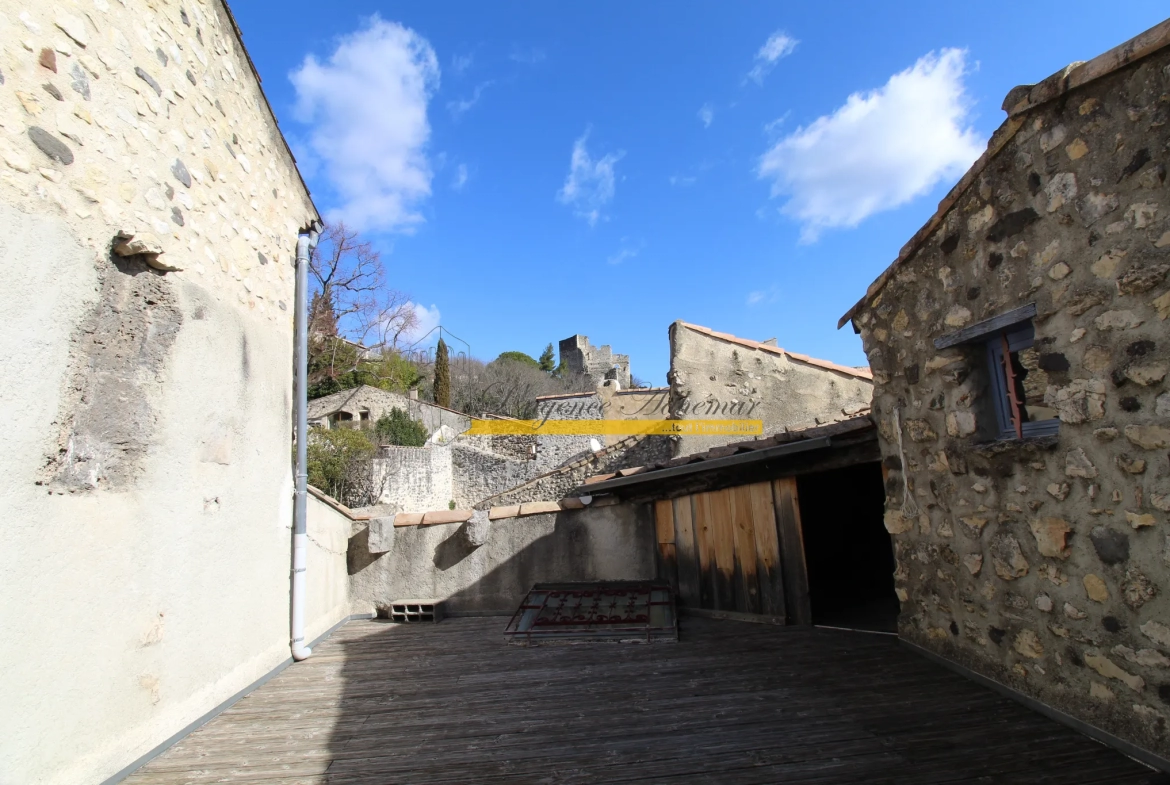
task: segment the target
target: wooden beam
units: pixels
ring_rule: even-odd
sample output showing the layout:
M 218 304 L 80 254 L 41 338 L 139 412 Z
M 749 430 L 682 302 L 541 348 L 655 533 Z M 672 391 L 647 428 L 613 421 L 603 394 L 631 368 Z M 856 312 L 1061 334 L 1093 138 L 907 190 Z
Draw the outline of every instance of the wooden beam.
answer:
M 678 575 L 678 594 L 682 603 L 689 607 L 699 607 L 701 601 L 700 582 L 701 578 L 694 520 L 694 504 L 693 497 L 689 495 L 672 500 L 674 510 L 676 559 Z
M 1013 325 L 1037 316 L 1037 305 L 1033 302 L 942 336 L 934 340 L 934 346 L 937 351 L 962 344 L 991 335 Z
M 736 611 L 755 614 L 761 613 L 760 587 L 758 577 L 758 563 L 755 542 L 753 512 L 750 486 L 740 486 L 729 490 L 732 514 L 731 519 L 734 540 L 735 558 Z
M 659 560 L 659 577 L 669 583 L 676 596 L 678 592 L 678 577 L 673 506 L 671 500 L 661 500 L 654 503 L 656 534 L 656 540 L 658 544 Z
M 787 617 L 792 624 L 811 625 L 812 619 L 807 570 L 804 547 L 796 479 L 791 476 L 774 480 L 772 484 L 777 518 L 783 568 Z
M 673 507 L 670 500 L 657 500 L 655 504 L 655 516 L 657 543 L 675 543 L 675 531 Z
M 699 606 L 705 608 L 715 608 L 714 547 L 714 536 L 710 493 L 701 493 L 694 496 L 695 506 L 695 534 L 699 557 Z
M 715 566 L 715 609 L 735 611 L 737 606 L 734 575 L 736 567 L 735 562 L 734 528 L 732 518 L 730 489 L 723 489 L 710 494 L 710 501 L 713 523 Z
M 749 488 L 751 497 L 753 528 L 757 561 L 757 578 L 759 582 L 761 601 L 761 613 L 774 616 L 786 617 L 786 609 L 780 546 L 772 491 L 770 483 L 754 483 Z

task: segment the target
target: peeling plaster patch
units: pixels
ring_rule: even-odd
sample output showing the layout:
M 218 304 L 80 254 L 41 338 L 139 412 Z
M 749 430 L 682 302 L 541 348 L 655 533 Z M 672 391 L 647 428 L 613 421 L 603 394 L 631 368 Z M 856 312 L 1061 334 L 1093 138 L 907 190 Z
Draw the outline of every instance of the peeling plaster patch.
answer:
M 183 319 L 169 281 L 142 261 L 111 256 L 98 270 L 101 278 L 99 300 L 72 338 L 71 379 L 56 421 L 61 424 L 57 453 L 47 458 L 43 479 L 57 490 L 123 489 L 133 485 L 141 463 L 150 448 L 157 425 L 153 401 L 165 380 L 165 367 Z

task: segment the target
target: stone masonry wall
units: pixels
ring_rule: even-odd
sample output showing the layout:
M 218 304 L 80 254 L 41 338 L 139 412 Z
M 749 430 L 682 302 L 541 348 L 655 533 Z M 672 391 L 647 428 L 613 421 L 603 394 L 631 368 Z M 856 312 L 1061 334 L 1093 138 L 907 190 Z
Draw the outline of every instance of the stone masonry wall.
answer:
M 1018 129 L 946 215 L 941 225 L 855 318 L 875 377 L 874 404 L 888 474 L 886 523 L 895 540 L 901 636 L 1088 722 L 1165 756 L 1170 752 L 1170 428 L 1170 395 L 1167 391 L 1170 246 L 1170 125 L 1170 49 L 1030 110 L 1004 127 Z M 1056 410 L 1061 421 L 1058 437 L 985 444 L 989 426 L 986 361 L 980 349 L 933 350 L 935 337 L 1035 301 L 1035 347 L 1022 353 L 1028 404 Z
M 700 332 L 680 321 L 670 327 L 670 399 L 671 419 L 757 419 L 763 421 L 764 432 L 761 438 L 785 431 L 825 424 L 853 416 L 868 407 L 872 389 L 869 379 L 800 362 L 788 355 L 729 341 Z M 689 455 L 748 438 L 741 434 L 725 436 L 684 436 L 676 442 L 676 456 Z
M 632 436 L 596 454 L 591 453 L 556 470 L 518 487 L 512 488 L 486 501 L 479 502 L 478 507 L 507 505 L 535 501 L 554 501 L 567 496 L 575 489 L 581 487 L 589 476 L 614 472 L 620 469 L 649 465 L 669 460 L 672 452 L 671 436 Z
M 620 384 L 623 389 L 628 389 L 631 385 L 628 355 L 614 354 L 609 345 L 591 346 L 586 336 L 575 335 L 559 342 L 559 350 L 560 360 L 570 375 L 585 375 L 589 377 L 593 385 L 597 386 L 612 375 Z
M 317 216 L 223 4 L 217 0 L 0 0 L 0 306 L 3 408 L 9 415 L 0 465 L 5 491 L 0 496 L 0 624 L 6 644 L 0 696 L 0 780 L 24 783 L 101 783 L 282 663 L 289 655 L 289 584 L 293 481 L 291 465 L 293 255 L 298 231 Z M 334 538 L 311 517 L 309 639 L 317 637 L 348 613 L 345 578 L 328 586 L 322 564 L 336 561 Z M 120 230 L 160 255 L 124 257 L 111 252 Z
M 446 509 L 454 498 L 452 446 L 429 445 L 425 447 L 382 446 L 374 460 L 374 471 L 380 473 L 384 482 L 379 504 L 387 506 L 389 512 L 411 512 Z
M 296 233 L 316 215 L 221 2 L 196 0 L 182 5 L 164 0 L 69 2 L 33 5 L 5 0 L 0 3 L 0 64 L 5 99 L 0 104 L 0 186 L 6 202 L 63 215 L 97 248 L 107 248 L 119 228 L 156 234 L 165 252 L 161 259 L 189 279 L 271 322 L 289 321 Z
M 423 424 L 429 435 L 434 433 L 445 424 L 458 434 L 468 430 L 472 419 L 466 415 L 429 403 L 367 385 L 362 386 L 351 390 L 344 390 L 309 401 L 308 417 L 311 425 L 328 426 L 328 415 L 338 411 L 348 412 L 355 421 L 360 421 L 360 413 L 364 410 L 369 412 L 371 425 L 384 415 L 388 415 L 392 409 L 397 408 L 409 414 L 412 419 Z
M 535 461 L 493 452 L 493 440 L 499 437 L 464 435 L 452 444 L 453 482 L 453 495 L 458 509 L 470 508 L 482 499 L 527 481 L 538 473 Z

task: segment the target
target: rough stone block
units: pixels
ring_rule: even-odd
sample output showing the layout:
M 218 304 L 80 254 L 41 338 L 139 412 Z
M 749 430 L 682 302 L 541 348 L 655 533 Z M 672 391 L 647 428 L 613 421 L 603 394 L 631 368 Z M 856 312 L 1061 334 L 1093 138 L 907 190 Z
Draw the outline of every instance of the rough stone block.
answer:
M 395 515 L 370 519 L 368 526 L 368 550 L 372 553 L 383 553 L 392 550 L 395 536 Z

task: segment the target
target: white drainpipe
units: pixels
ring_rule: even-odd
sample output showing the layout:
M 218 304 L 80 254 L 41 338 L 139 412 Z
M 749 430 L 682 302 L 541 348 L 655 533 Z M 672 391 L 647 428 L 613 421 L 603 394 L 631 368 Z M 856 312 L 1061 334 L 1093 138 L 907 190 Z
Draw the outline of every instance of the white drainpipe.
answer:
M 291 651 L 293 659 L 299 661 L 310 657 L 311 649 L 305 645 L 304 623 L 307 534 L 307 377 L 308 319 L 307 295 L 309 257 L 317 243 L 321 227 L 318 221 L 308 231 L 299 235 L 297 244 L 294 323 L 296 361 L 295 384 L 296 452 L 293 554 L 291 597 Z

